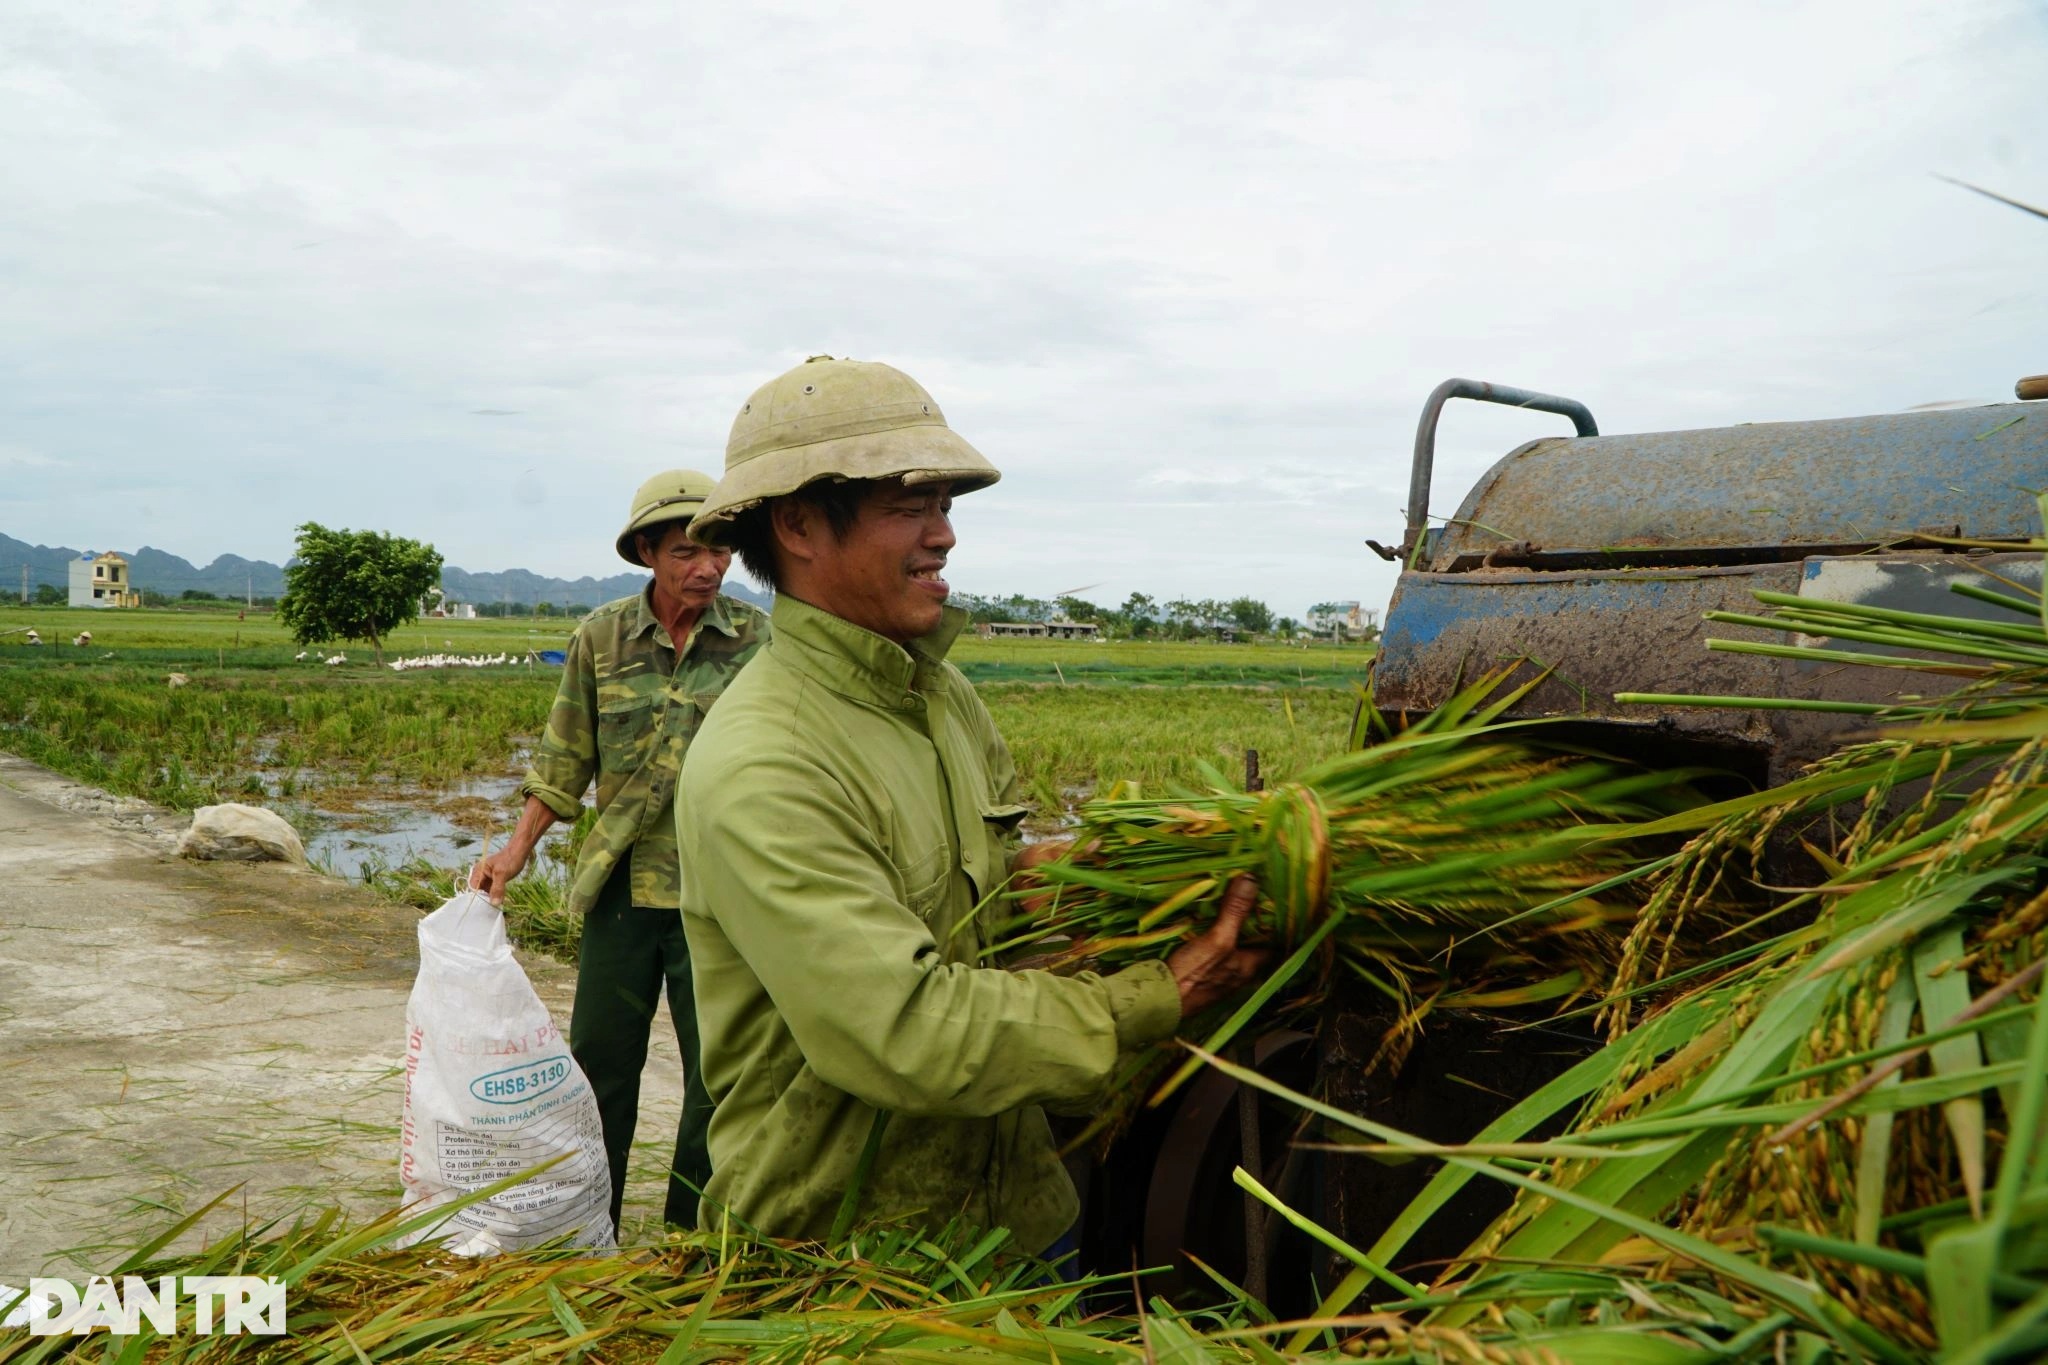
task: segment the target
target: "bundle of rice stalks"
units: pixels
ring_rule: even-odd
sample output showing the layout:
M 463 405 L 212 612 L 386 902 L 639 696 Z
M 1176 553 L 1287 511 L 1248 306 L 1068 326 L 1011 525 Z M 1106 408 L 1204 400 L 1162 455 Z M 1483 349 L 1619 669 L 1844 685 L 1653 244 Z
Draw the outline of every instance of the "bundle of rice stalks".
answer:
M 160 1334 L 144 1319 L 136 1336 L 32 1336 L 24 1329 L 0 1330 L 0 1365 L 33 1365 L 63 1357 L 202 1365 L 225 1361 L 360 1362 L 582 1361 L 669 1365 L 713 1361 L 1029 1359 L 1090 1365 L 1143 1359 L 1151 1349 L 1186 1348 L 1202 1331 L 1228 1333 L 1254 1326 L 1244 1310 L 1183 1316 L 1158 1303 L 1144 1320 L 1087 1318 L 1080 1301 L 1099 1281 L 1064 1282 L 1041 1261 L 1009 1253 L 1006 1233 L 872 1227 L 830 1250 L 734 1233 L 671 1233 L 665 1243 L 607 1253 L 544 1249 L 472 1260 L 422 1248 L 391 1249 L 410 1228 L 447 1216 L 439 1209 L 410 1220 L 395 1213 L 354 1229 L 335 1211 L 249 1230 L 192 1255 L 162 1253 L 200 1214 L 170 1229 L 113 1269 L 114 1277 L 230 1275 L 275 1276 L 286 1284 L 286 1335 L 196 1335 L 188 1301 L 174 1333 Z M 1225 1342 L 1207 1348 L 1206 1359 L 1258 1359 L 1256 1348 Z
M 1226 888 L 1237 874 L 1252 873 L 1262 890 L 1245 938 L 1271 947 L 1277 964 L 1261 986 L 1236 1008 L 1194 1022 L 1209 1048 L 1221 1048 L 1259 1011 L 1304 977 L 1318 988 L 1339 974 L 1384 995 L 1399 1008 L 1382 1057 L 1395 1063 L 1427 1012 L 1549 1002 L 1555 1009 L 1604 988 L 1638 906 L 1622 888 L 1645 871 L 1619 834 L 1660 812 L 1693 804 L 1683 774 L 1634 772 L 1614 762 L 1544 750 L 1538 729 L 1493 723 L 1536 683 L 1500 695 L 1500 673 L 1483 679 L 1418 725 L 1312 769 L 1299 780 L 1264 792 L 1228 791 L 1150 801 L 1123 791 L 1084 806 L 1073 852 L 1040 870 L 1052 893 L 1015 893 L 1025 912 L 998 931 L 993 954 L 1036 953 L 1031 964 L 1062 970 L 1117 967 L 1166 954 L 1213 923 Z M 1153 1098 L 1163 1100 L 1197 1065 L 1190 1060 Z
M 1527 1339 L 1531 1312 L 1583 1326 L 1607 1314 L 1621 1331 L 1669 1327 L 1674 1312 L 1691 1313 L 1723 1353 L 1741 1322 L 1743 1350 L 1839 1360 L 2033 1360 L 2048 1354 L 2048 1006 L 2040 986 L 2048 951 L 2048 642 L 2038 593 L 1966 587 L 1966 595 L 2008 606 L 2026 625 L 1901 614 L 1859 604 L 1772 601 L 1765 622 L 1806 634 L 1931 652 L 1972 684 L 1952 697 L 1910 700 L 1895 710 L 1909 722 L 1840 752 L 1787 786 L 1686 815 L 1672 825 L 1712 820 L 1666 869 L 1617 966 L 1621 988 L 1607 1003 L 1614 1040 L 1459 1147 L 1435 1147 L 1304 1099 L 1335 1126 L 1365 1135 L 1370 1150 L 1433 1154 L 1447 1166 L 1373 1247 L 1351 1254 L 1358 1268 L 1324 1306 L 1340 1312 L 1378 1280 L 1432 1332 L 1463 1332 L 1494 1346 Z M 1810 911 L 1810 921 L 1674 969 L 1671 948 L 1692 912 L 1776 829 L 1814 829 L 1843 816 L 1817 857 L 1825 880 L 1782 899 L 1769 925 Z M 1515 1187 L 1515 1205 L 1426 1293 L 1388 1270 L 1420 1226 L 1475 1174 Z M 1795 643 L 1767 648 L 1838 662 L 1852 651 Z M 1593 1276 L 1560 1301 L 1553 1273 L 1562 1265 Z M 1540 1124 L 1577 1109 L 1560 1138 L 1528 1141 Z M 1371 1349 L 1399 1353 L 1405 1340 L 1383 1335 Z

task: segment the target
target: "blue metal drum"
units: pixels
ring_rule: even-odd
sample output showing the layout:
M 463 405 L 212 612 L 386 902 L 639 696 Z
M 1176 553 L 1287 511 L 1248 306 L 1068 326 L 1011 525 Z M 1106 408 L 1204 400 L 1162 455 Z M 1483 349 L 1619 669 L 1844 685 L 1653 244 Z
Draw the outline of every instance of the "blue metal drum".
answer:
M 2030 540 L 2039 530 L 2034 492 L 2048 487 L 2048 403 L 2028 402 L 1952 410 L 1636 435 L 1600 436 L 1583 404 L 1540 394 L 1454 379 L 1433 393 L 1418 433 L 1406 536 L 1399 546 L 1373 548 L 1405 563 L 1387 617 L 1374 694 L 1382 710 L 1413 714 L 1433 709 L 1473 676 L 1518 661 L 1552 675 L 1518 707 L 1518 716 L 1574 717 L 1602 727 L 1607 744 L 1648 762 L 1667 762 L 1703 745 L 1773 781 L 1825 751 L 1855 717 L 1615 704 L 1617 691 L 1886 701 L 1949 690 L 1935 674 L 1814 664 L 1706 650 L 1706 637 L 1772 639 L 1767 633 L 1702 622 L 1706 610 L 1755 611 L 1757 589 L 1951 614 L 1995 615 L 1999 610 L 1946 590 L 1951 581 L 2041 583 L 2040 555 L 1997 551 Z M 1458 396 L 1568 415 L 1581 434 L 1530 441 L 1485 474 L 1442 528 L 1426 527 L 1435 427 L 1443 403 Z

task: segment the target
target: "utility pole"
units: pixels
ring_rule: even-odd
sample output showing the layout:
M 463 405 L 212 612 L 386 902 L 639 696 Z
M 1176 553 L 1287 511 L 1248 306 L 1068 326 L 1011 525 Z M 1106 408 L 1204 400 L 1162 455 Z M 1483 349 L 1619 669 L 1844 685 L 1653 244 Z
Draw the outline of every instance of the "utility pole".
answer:
M 23 605 L 29 604 L 29 573 L 30 567 L 28 563 L 24 562 L 22 569 L 21 601 Z
M 245 608 L 253 609 L 253 571 L 245 571 Z

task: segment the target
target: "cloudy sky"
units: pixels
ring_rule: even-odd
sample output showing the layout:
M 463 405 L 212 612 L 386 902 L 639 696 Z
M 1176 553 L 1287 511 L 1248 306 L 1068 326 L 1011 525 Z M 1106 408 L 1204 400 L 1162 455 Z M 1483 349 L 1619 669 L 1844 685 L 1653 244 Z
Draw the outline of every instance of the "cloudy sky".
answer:
M 2007 397 L 2018 375 L 2048 371 L 2048 225 L 1939 182 L 1942 172 L 2048 204 L 2048 5 L 2038 0 L 1729 4 L 1158 3 L 866 4 L 142 3 L 9 0 L 0 21 L 0 531 L 34 542 L 284 559 L 303 519 L 426 537 L 462 568 L 603 574 L 631 487 L 661 466 L 719 467 L 728 422 L 752 386 L 815 351 L 891 361 L 919 378 L 1007 477 L 959 505 L 954 584 L 978 592 L 1260 596 L 1287 613 L 1328 597 L 1384 600 L 1392 575 L 1361 543 L 1399 531 L 1415 413 L 1435 382 L 1457 373 L 1581 397 L 1610 432 L 1894 410 L 1934 400 Z M 1437 514 L 1497 456 L 1556 420 L 1465 406 L 1445 419 Z

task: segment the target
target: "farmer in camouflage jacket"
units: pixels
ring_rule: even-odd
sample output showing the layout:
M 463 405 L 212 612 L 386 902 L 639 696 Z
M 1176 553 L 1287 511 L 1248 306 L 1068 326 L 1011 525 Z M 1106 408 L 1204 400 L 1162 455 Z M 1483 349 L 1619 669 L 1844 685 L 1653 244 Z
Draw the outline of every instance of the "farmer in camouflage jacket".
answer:
M 616 548 L 629 563 L 654 570 L 647 589 L 594 610 L 574 632 L 549 720 L 521 789 L 526 804 L 508 846 L 478 862 L 469 883 L 502 905 L 507 885 L 526 866 L 541 835 L 558 820 L 576 820 L 584 792 L 595 779 L 597 820 L 585 838 L 571 885 L 570 909 L 583 915 L 570 1051 L 590 1081 L 600 1110 L 612 1179 L 611 1214 L 617 1225 L 652 1019 L 664 981 L 685 1070 L 685 1095 L 664 1213 L 667 1223 L 695 1226 L 698 1195 L 711 1174 L 706 1137 L 712 1106 L 700 1074 L 700 1048 L 688 951 L 679 916 L 679 878 L 674 801 L 683 756 L 715 699 L 770 633 L 761 612 L 719 592 L 731 556 L 689 540 L 685 530 L 714 482 L 705 474 L 674 469 L 642 484 Z

